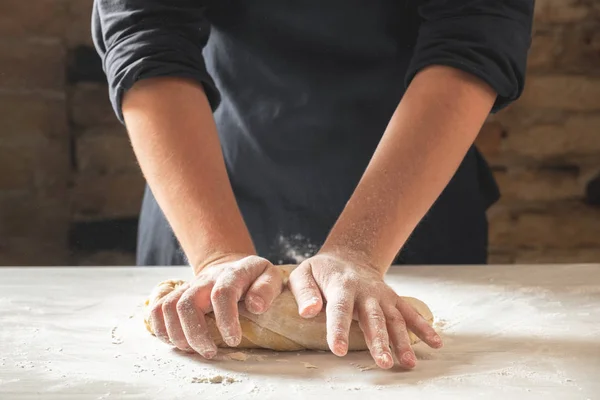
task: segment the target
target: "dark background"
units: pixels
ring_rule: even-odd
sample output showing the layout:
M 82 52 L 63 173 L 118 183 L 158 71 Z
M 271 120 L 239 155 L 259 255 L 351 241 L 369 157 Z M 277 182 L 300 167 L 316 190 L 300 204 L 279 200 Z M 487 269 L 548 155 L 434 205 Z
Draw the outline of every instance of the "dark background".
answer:
M 138 212 L 144 184 L 124 129 L 116 120 L 109 104 L 104 76 L 90 37 L 91 0 L 1 0 L 0 5 L 0 265 L 133 265 Z M 504 195 L 502 201 L 490 210 L 491 262 L 503 263 L 560 262 L 600 262 L 600 2 L 593 0 L 537 0 L 534 39 L 530 56 L 526 91 L 520 101 L 490 119 L 480 134 L 477 143 L 492 165 Z

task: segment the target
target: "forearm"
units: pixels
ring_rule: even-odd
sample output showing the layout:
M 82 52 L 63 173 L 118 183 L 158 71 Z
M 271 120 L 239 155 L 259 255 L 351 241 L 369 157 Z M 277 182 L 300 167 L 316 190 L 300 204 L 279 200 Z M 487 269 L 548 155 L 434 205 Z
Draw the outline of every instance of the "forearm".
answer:
M 425 69 L 416 75 L 391 120 L 375 153 L 354 193 L 323 246 L 322 252 L 350 251 L 366 259 L 384 273 L 416 226 L 444 189 L 459 166 L 490 111 L 496 97 L 494 91 L 482 81 L 464 72 L 447 67 L 436 66 Z
M 158 203 L 165 214 L 196 273 L 206 264 L 229 254 L 254 254 L 253 245 L 235 200 L 228 177 L 211 109 L 201 86 L 191 81 L 172 78 L 157 78 L 139 81 L 125 95 L 123 101 L 123 113 L 134 151 L 146 179 Z

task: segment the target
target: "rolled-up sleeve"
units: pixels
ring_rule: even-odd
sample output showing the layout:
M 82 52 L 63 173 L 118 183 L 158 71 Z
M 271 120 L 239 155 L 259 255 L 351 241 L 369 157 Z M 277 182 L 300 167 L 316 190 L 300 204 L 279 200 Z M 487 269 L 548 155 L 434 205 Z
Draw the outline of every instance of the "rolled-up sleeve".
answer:
M 108 83 L 111 102 L 119 120 L 123 122 L 121 107 L 122 96 L 136 81 L 153 77 L 168 76 L 192 79 L 202 85 L 213 110 L 219 105 L 220 97 L 214 83 L 206 69 L 202 52 L 209 36 L 210 26 L 204 17 L 205 7 L 202 0 L 94 0 L 92 19 L 92 35 L 95 47 L 101 58 Z
M 444 65 L 460 69 L 473 74 L 485 81 L 495 90 L 498 96 L 491 112 L 496 112 L 520 97 L 524 87 L 528 51 L 531 43 L 531 35 L 534 4 L 534 0 L 421 0 L 418 5 L 421 22 L 416 45 L 406 79 L 407 86 L 420 70 L 432 65 Z

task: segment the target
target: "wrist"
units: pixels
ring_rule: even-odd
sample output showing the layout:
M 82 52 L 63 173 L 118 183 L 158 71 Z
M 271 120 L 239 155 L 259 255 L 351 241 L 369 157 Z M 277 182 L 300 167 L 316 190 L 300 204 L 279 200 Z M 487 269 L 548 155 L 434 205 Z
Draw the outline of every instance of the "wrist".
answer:
M 357 268 L 373 270 L 382 277 L 384 276 L 389 266 L 379 262 L 366 250 L 336 243 L 328 239 L 326 242 L 317 254 L 318 256 L 329 257 L 346 262 Z
M 194 273 L 194 275 L 198 275 L 200 272 L 208 267 L 215 265 L 232 262 L 235 262 L 247 257 L 256 256 L 255 252 L 245 251 L 243 252 L 217 252 L 204 257 L 200 258 L 196 262 L 190 263 Z

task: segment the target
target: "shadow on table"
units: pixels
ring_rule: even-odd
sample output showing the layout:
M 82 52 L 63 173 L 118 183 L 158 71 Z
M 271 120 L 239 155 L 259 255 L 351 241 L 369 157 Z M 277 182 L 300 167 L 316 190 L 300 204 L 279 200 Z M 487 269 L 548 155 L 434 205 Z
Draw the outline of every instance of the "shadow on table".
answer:
M 516 367 L 528 367 L 533 370 L 541 364 L 548 362 L 555 368 L 552 360 L 563 359 L 576 360 L 577 364 L 584 366 L 596 364 L 600 367 L 600 338 L 578 339 L 559 338 L 521 337 L 496 335 L 458 334 L 443 334 L 445 344 L 444 348 L 438 351 L 422 347 L 414 349 L 421 364 L 417 370 L 408 373 L 402 374 L 402 378 L 390 379 L 389 375 L 379 375 L 370 382 L 376 385 L 405 384 L 422 384 L 440 379 L 481 375 L 495 375 L 502 376 L 511 375 L 510 371 Z
M 338 358 L 330 353 L 309 352 L 291 353 L 277 353 L 266 351 L 245 352 L 251 357 L 245 362 L 229 360 L 222 356 L 220 361 L 208 361 L 197 355 L 184 355 L 194 359 L 201 364 L 217 366 L 221 369 L 250 376 L 275 376 L 286 379 L 294 380 L 294 384 L 303 381 L 314 383 L 315 379 L 324 380 L 324 384 L 330 383 L 349 386 L 364 383 L 381 386 L 421 385 L 435 380 L 480 375 L 510 375 L 510 369 L 519 366 L 522 359 L 528 357 L 535 364 L 536 360 L 561 359 L 572 359 L 584 366 L 598 361 L 598 351 L 600 351 L 600 340 L 577 340 L 531 337 L 512 337 L 485 335 L 445 334 L 444 338 L 445 344 L 444 348 L 436 351 L 428 348 L 422 343 L 414 347 L 419 363 L 416 369 L 410 371 L 404 370 L 397 366 L 389 370 L 381 370 L 376 367 L 370 368 L 374 364 L 368 352 L 353 352 L 342 358 Z M 303 363 L 314 365 L 317 369 L 307 369 Z M 535 371 L 536 365 L 529 366 Z M 256 361 L 256 357 L 263 360 Z

